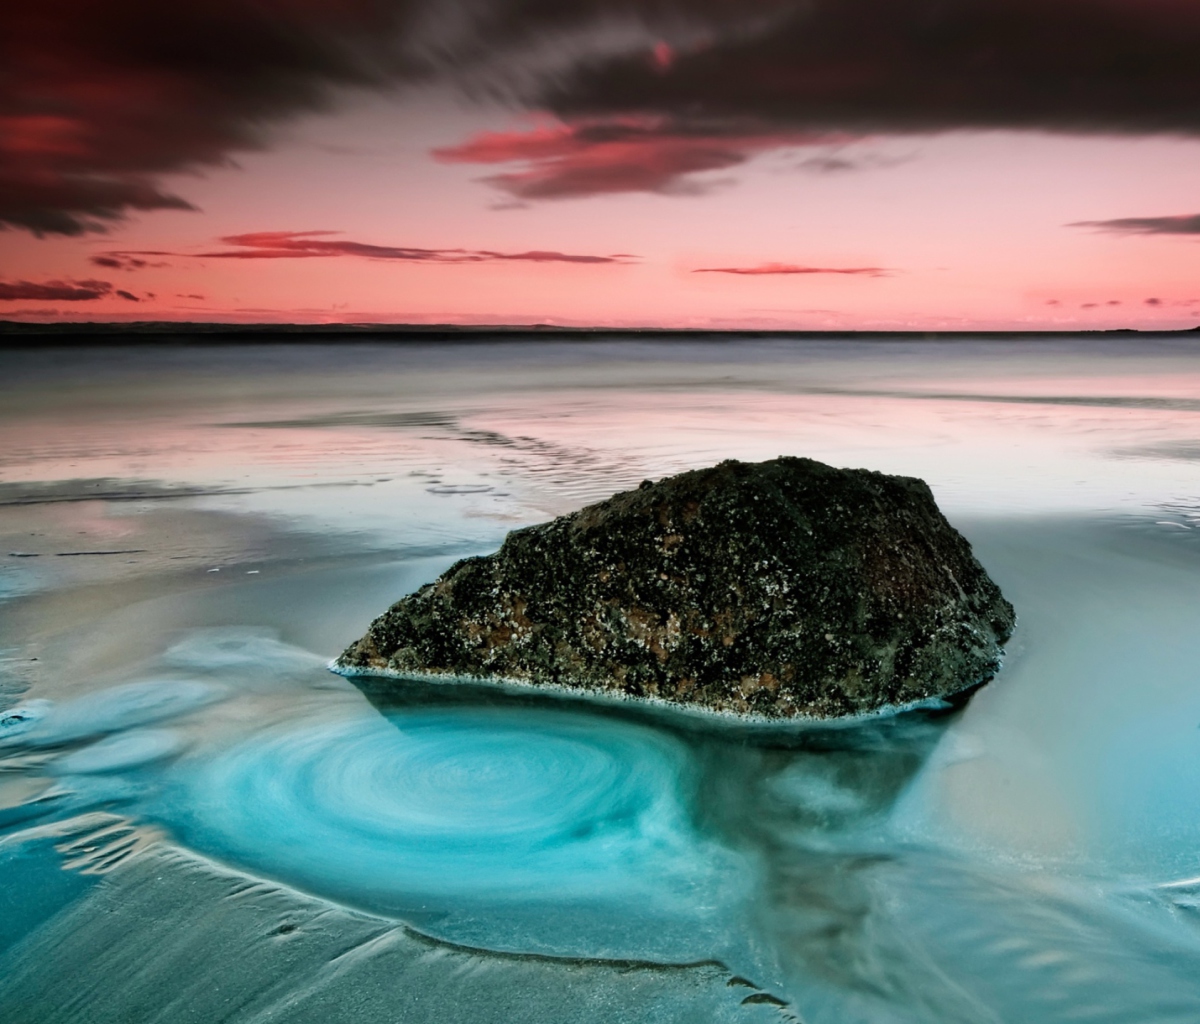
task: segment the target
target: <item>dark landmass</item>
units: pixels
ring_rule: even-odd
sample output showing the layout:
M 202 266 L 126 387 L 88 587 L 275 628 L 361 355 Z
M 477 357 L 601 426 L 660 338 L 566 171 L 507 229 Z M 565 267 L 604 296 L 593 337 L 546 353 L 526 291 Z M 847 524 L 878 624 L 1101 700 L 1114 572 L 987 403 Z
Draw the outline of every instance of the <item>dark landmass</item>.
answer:
M 0 347 L 139 345 L 182 345 L 342 343 L 380 342 L 393 343 L 437 341 L 487 342 L 509 338 L 520 340 L 604 340 L 630 338 L 661 340 L 720 340 L 733 341 L 764 338 L 830 340 L 995 340 L 1142 334 L 1149 336 L 1199 334 L 1200 327 L 1174 331 L 1122 329 L 1095 331 L 863 331 L 841 330 L 718 330 L 639 327 L 571 327 L 545 324 L 513 325 L 397 324 L 242 324 L 170 321 L 33 323 L 18 321 L 0 321 Z
M 807 459 L 785 457 L 759 464 L 732 461 L 652 482 L 548 523 L 511 532 L 495 555 L 462 559 L 437 580 L 391 606 L 334 665 L 345 675 L 392 676 L 398 688 L 408 678 L 508 682 L 659 701 L 721 713 L 768 719 L 831 718 L 903 706 L 960 692 L 991 678 L 1014 624 L 1014 611 L 973 556 L 968 542 L 944 519 L 924 481 L 863 470 L 841 470 Z

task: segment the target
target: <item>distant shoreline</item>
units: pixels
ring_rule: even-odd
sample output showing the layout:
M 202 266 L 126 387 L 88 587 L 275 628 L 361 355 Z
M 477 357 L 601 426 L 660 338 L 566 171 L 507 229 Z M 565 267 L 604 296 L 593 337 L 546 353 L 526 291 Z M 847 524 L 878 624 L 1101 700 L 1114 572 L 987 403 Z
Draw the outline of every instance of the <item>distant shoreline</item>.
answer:
M 1171 330 L 1110 329 L 1098 330 L 812 330 L 576 327 L 549 325 L 355 324 L 297 324 L 151 321 L 139 322 L 69 322 L 39 323 L 0 320 L 0 348 L 26 348 L 47 345 L 85 346 L 113 344 L 158 345 L 218 345 L 250 342 L 260 344 L 347 343 L 373 342 L 394 343 L 435 341 L 479 343 L 500 340 L 696 340 L 733 341 L 762 339 L 885 341 L 1022 340 L 1080 337 L 1096 338 L 1200 336 L 1200 327 Z

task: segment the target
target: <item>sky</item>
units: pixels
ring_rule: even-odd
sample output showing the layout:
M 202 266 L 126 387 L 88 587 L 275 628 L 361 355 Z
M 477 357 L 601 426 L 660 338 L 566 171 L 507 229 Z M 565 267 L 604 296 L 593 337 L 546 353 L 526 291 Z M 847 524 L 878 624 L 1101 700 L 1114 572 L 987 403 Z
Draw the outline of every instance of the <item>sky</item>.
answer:
M 776 329 L 961 329 L 1184 328 L 1200 323 L 1200 0 L 172 0 L 40 0 L 7 13 L 0 65 L 0 318 L 35 320 L 158 320 L 524 324 Z

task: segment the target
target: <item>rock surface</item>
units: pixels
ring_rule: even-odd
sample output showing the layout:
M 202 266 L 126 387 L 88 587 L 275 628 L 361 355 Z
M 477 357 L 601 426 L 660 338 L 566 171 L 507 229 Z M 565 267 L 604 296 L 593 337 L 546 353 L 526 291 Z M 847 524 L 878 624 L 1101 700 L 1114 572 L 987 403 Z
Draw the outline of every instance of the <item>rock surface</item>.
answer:
M 973 556 L 968 542 L 944 519 L 924 481 L 863 470 L 839 470 L 808 459 L 785 457 L 757 464 L 734 461 L 652 482 L 548 523 L 511 532 L 495 555 L 462 559 L 436 581 L 392 606 L 334 664 L 342 673 L 521 682 L 665 701 L 711 711 L 767 718 L 842 717 L 949 695 L 990 679 L 1015 622 L 1013 609 Z

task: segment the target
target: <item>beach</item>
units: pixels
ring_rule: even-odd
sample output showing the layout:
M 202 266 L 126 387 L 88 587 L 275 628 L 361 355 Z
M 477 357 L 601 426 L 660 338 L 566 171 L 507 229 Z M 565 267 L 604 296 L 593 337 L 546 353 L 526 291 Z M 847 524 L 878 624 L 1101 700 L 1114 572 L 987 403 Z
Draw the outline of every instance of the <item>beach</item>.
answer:
M 971 339 L 472 339 L 469 344 L 347 340 L 315 344 L 30 346 L 0 350 L 7 393 L 0 414 L 0 981 L 0 1002 L 11 1022 L 446 1020 L 911 1022 L 1191 1021 L 1200 1016 L 1200 818 L 1200 634 L 1200 350 L 1188 335 Z M 585 701 L 416 684 L 398 701 L 329 672 L 329 663 L 384 609 L 466 556 L 494 551 L 507 533 L 685 469 L 785 455 L 921 477 L 1018 612 L 1000 674 L 964 706 L 757 733 Z

